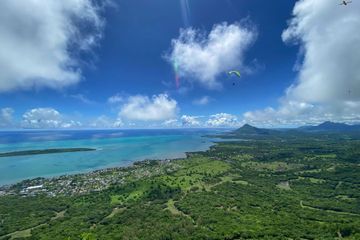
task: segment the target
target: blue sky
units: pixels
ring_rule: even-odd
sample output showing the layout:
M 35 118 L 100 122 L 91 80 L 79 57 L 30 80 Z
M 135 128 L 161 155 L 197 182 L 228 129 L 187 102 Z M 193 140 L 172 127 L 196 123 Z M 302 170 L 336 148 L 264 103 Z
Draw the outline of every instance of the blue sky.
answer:
M 83 0 L 68 0 L 61 4 L 55 1 L 29 1 L 27 9 L 42 9 L 42 16 L 36 16 L 30 12 L 22 10 L 23 5 L 7 0 L 0 3 L 10 14 L 4 16 L 0 24 L 6 30 L 0 36 L 0 67 L 5 71 L 0 76 L 0 128 L 52 128 L 173 127 L 237 127 L 247 122 L 260 126 L 294 126 L 317 123 L 326 120 L 357 122 L 359 118 L 359 76 L 356 65 L 359 61 L 358 34 L 359 21 L 347 20 L 356 17 L 360 4 L 356 2 L 346 8 L 341 8 L 336 4 L 323 0 L 311 0 L 295 1 L 284 0 L 276 1 L 245 0 L 121 0 L 112 2 Z M 348 39 L 348 48 L 336 47 L 345 41 L 336 36 L 338 32 L 355 35 Z M 332 66 L 346 69 L 346 81 L 331 72 Z M 341 21 L 347 21 L 345 29 L 326 19 L 335 15 Z M 241 78 L 226 75 L 229 70 L 239 70 L 242 74 Z M 351 63 L 343 66 L 341 56 L 349 56 Z M 174 73 L 173 60 L 178 61 L 178 72 Z M 180 76 L 180 86 L 176 87 L 175 74 Z M 325 29 L 324 33 L 314 33 L 315 29 Z M 330 43 L 326 45 L 322 38 L 328 37 Z M 310 16 L 311 24 L 307 23 L 306 16 Z M 328 58 L 333 59 L 327 64 L 323 61 Z M 319 67 L 314 71 L 310 65 Z M 344 90 L 337 87 L 345 85 Z

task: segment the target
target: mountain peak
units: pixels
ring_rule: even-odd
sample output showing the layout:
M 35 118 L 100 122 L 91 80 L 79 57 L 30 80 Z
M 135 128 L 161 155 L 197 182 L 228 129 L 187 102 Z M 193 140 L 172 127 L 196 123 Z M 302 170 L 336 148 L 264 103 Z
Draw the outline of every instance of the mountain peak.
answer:
M 249 128 L 253 128 L 251 129 L 257 128 L 249 124 L 245 124 L 239 129 L 243 129 L 246 128 L 244 129 Z
M 313 131 L 350 131 L 357 130 L 357 132 L 360 128 L 360 126 L 358 125 L 349 125 L 345 123 L 339 123 L 328 121 L 327 121 L 315 126 L 311 126 L 303 128 L 302 129 Z
M 235 131 L 235 133 L 242 134 L 249 134 L 253 135 L 254 134 L 259 135 L 269 134 L 270 132 L 271 131 L 267 129 L 263 129 L 255 127 L 249 124 L 244 124 L 243 126 Z
M 341 126 L 348 125 L 343 123 L 339 123 L 328 121 L 326 121 L 322 123 L 317 126 Z

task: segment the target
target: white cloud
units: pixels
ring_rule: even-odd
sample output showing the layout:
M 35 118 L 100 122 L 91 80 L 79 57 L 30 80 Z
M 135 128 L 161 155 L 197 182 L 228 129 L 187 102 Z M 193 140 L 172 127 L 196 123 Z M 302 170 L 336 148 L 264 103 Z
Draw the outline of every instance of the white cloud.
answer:
M 218 114 L 212 115 L 206 123 L 208 126 L 213 127 L 234 127 L 239 126 L 239 122 L 237 117 L 235 115 L 224 113 L 220 113 Z
M 0 109 L 0 128 L 5 128 L 14 127 L 13 116 L 14 110 L 11 108 L 4 108 Z
M 298 125 L 319 123 L 323 121 L 333 121 L 353 123 L 360 122 L 360 67 L 360 21 L 360 1 L 355 1 L 347 7 L 340 6 L 335 2 L 324 0 L 300 0 L 295 5 L 292 18 L 287 29 L 283 32 L 282 37 L 285 42 L 294 42 L 300 46 L 302 58 L 295 68 L 299 71 L 297 81 L 288 88 L 286 94 L 281 100 L 278 108 L 267 108 L 263 110 L 248 112 L 244 114 L 244 121 L 255 124 L 270 126 Z
M 166 94 L 160 94 L 158 95 L 154 95 L 151 99 L 146 96 L 138 95 L 129 97 L 125 103 L 121 108 L 119 115 L 120 117 L 125 118 L 129 120 L 148 121 L 161 121 L 171 119 L 176 116 L 177 108 L 177 102 L 173 99 L 172 99 Z
M 307 123 L 306 121 L 311 121 L 311 118 L 315 117 L 314 114 L 318 115 L 319 110 L 315 108 L 315 106 L 304 102 L 288 101 L 283 101 L 278 109 L 276 109 L 269 107 L 263 110 L 260 110 L 249 112 L 244 113 L 244 120 L 246 123 L 263 126 L 277 126 L 282 125 L 280 126 L 295 125 L 303 125 Z
M 233 24 L 222 23 L 215 25 L 208 35 L 198 30 L 191 28 L 181 29 L 179 39 L 172 39 L 172 50 L 170 54 L 167 58 L 171 64 L 176 63 L 180 77 L 187 78 L 198 82 L 204 86 L 212 89 L 221 87 L 221 83 L 216 79 L 220 74 L 235 68 L 239 69 L 243 68 L 244 56 L 245 52 L 255 40 L 256 36 L 254 29 L 237 23 Z
M 206 105 L 212 101 L 212 99 L 208 96 L 204 96 L 198 99 L 195 99 L 193 102 L 193 104 L 201 106 Z
M 184 115 L 181 118 L 182 126 L 187 127 L 201 126 L 199 125 L 201 124 L 200 121 L 197 119 L 200 117 L 196 116 L 192 116 Z
M 76 95 L 71 95 L 71 97 L 80 101 L 83 103 L 88 104 L 92 104 L 95 102 L 91 100 L 82 94 L 74 94 Z
M 120 103 L 124 101 L 123 95 L 122 97 L 120 94 L 115 94 L 117 95 L 114 95 L 108 98 L 108 103 L 113 104 Z
M 121 118 L 117 118 L 114 123 L 113 125 L 115 128 L 119 128 L 124 126 L 124 124 Z
M 304 57 L 303 62 L 300 67 L 299 78 L 298 82 L 289 89 L 288 93 L 291 97 L 311 102 L 355 101 L 360 101 L 360 69 L 358 66 L 360 62 L 360 34 L 358 30 L 360 29 L 360 2 L 354 1 L 351 6 L 344 8 L 340 7 L 333 2 L 326 0 L 320 0 L 316 1 L 308 0 L 297 1 L 293 12 L 294 16 L 290 23 L 289 28 L 284 31 L 282 36 L 284 41 L 289 42 L 294 40 L 300 43 L 304 52 Z
M 123 126 L 124 125 L 121 119 L 119 118 L 118 118 L 115 120 L 112 119 L 104 115 L 102 115 L 100 116 L 90 123 L 90 127 L 95 128 L 119 128 Z
M 52 108 L 37 108 L 29 110 L 23 114 L 22 119 L 21 126 L 24 128 L 42 129 L 63 128 L 71 128 L 80 127 L 82 123 L 71 120 L 67 122 L 64 117 L 56 110 Z
M 58 89 L 76 83 L 81 80 L 81 71 L 79 63 L 76 56 L 81 51 L 89 51 L 93 46 L 97 44 L 100 37 L 103 26 L 103 22 L 99 14 L 100 7 L 95 5 L 95 1 L 89 0 L 30 0 L 24 1 L 2 0 L 0 4 L 1 13 L 0 18 L 0 91 L 7 91 L 22 88 L 26 89 L 34 87 L 41 87 L 43 86 Z
M 360 106 L 359 102 L 348 102 L 336 104 L 311 104 L 304 102 L 291 101 L 287 100 L 282 102 L 278 108 L 276 109 L 269 107 L 263 110 L 246 112 L 243 116 L 243 120 L 244 122 L 260 126 L 276 127 L 277 126 L 299 126 L 309 124 L 318 124 L 325 121 L 329 121 L 353 123 L 360 123 Z
M 180 127 L 180 124 L 178 120 L 176 119 L 171 119 L 164 121 L 162 124 L 162 126 L 167 127 Z
M 350 5 L 346 7 L 339 6 L 336 2 L 325 0 L 302 0 L 297 2 L 293 11 L 294 16 L 291 21 L 289 27 L 283 33 L 282 37 L 284 41 L 289 42 L 294 41 L 300 44 L 303 52 L 303 61 L 299 69 L 299 80 L 288 89 L 288 96 L 302 101 L 323 103 L 343 101 L 360 101 L 360 68 L 358 67 L 360 63 L 360 1 L 355 1 Z
M 28 111 L 23 114 L 22 126 L 25 128 L 57 128 L 61 127 L 62 123 L 62 118 L 59 112 L 54 109 L 50 108 L 35 108 L 37 109 L 32 109 Z
M 64 122 L 62 123 L 61 128 L 78 128 L 82 127 L 82 126 L 81 122 L 72 120 L 71 120 L 67 122 Z

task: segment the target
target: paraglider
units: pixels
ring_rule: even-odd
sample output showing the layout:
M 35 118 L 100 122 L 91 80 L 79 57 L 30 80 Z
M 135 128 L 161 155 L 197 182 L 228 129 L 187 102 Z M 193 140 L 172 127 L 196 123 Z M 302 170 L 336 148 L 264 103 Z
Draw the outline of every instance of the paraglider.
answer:
M 241 77 L 241 73 L 239 71 L 233 70 L 235 71 L 229 71 L 228 73 L 230 76 L 234 74 L 235 75 L 240 78 Z
M 234 75 L 240 78 L 241 77 L 241 73 L 239 71 L 233 70 L 234 71 L 229 71 L 228 74 L 229 76 Z M 232 85 L 235 86 L 236 85 L 234 81 Z
M 350 3 L 352 3 L 352 1 L 343 0 L 339 5 L 344 5 L 345 6 L 349 4 Z

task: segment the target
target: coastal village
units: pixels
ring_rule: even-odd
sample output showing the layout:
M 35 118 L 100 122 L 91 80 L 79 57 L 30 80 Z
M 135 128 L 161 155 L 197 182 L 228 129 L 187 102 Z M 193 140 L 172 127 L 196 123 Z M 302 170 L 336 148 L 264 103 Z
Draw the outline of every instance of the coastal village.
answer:
M 359 165 L 354 156 L 359 156 L 359 140 L 347 140 L 335 142 L 324 135 L 319 142 L 319 135 L 308 135 L 288 133 L 280 141 L 274 133 L 267 135 L 256 135 L 262 140 L 246 141 L 227 141 L 219 143 L 205 152 L 188 153 L 185 159 L 144 161 L 125 168 L 113 168 L 86 173 L 49 178 L 37 178 L 2 188 L 1 207 L 0 212 L 7 213 L 0 216 L 4 227 L 0 228 L 0 239 L 66 239 L 79 240 L 86 236 L 90 236 L 94 239 L 211 239 L 246 239 L 359 239 L 359 215 L 358 194 Z M 179 233 L 175 229 L 186 229 Z
M 12 185 L 0 186 L 0 196 L 9 195 L 33 196 L 40 195 L 46 195 L 51 197 L 60 196 L 73 196 L 85 194 L 92 192 L 98 192 L 106 189 L 113 185 L 120 185 L 125 183 L 131 181 L 165 173 L 169 173 L 177 170 L 180 167 L 172 161 L 168 160 L 147 160 L 135 163 L 133 166 L 125 168 L 125 167 L 102 169 L 87 173 L 72 175 L 66 175 L 50 178 L 37 178 L 29 180 L 25 180 L 19 183 Z

